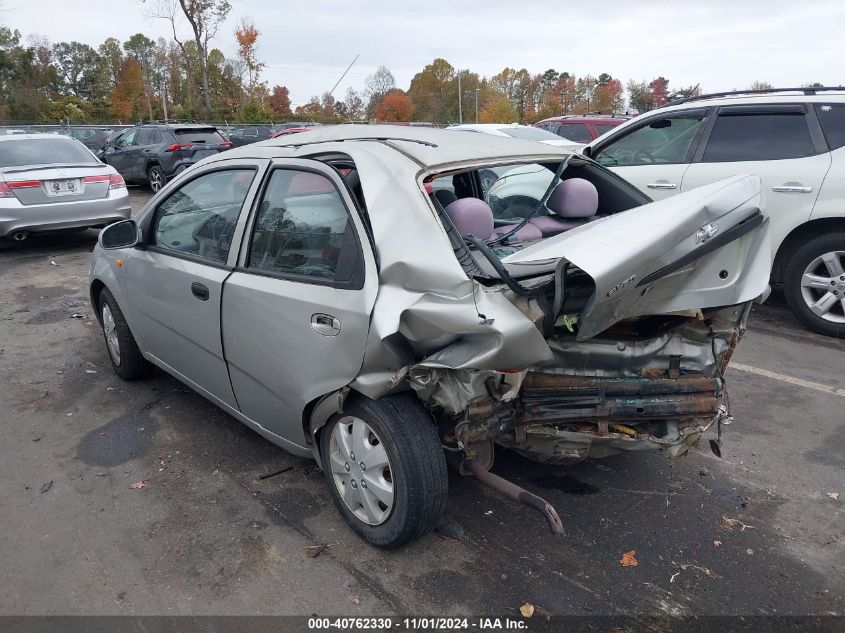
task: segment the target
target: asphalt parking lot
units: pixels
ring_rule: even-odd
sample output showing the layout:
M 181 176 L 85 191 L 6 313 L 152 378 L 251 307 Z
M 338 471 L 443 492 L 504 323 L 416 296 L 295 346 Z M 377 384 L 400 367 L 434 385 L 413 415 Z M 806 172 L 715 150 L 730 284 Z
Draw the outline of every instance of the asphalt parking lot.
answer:
M 842 614 L 845 610 L 845 452 L 845 342 L 808 333 L 792 318 L 777 296 L 753 311 L 749 330 L 728 373 L 735 423 L 726 431 L 720 460 L 705 445 L 675 463 L 659 455 L 626 455 L 561 469 L 544 468 L 501 451 L 493 470 L 550 499 L 564 520 L 566 536 L 553 537 L 537 514 L 504 500 L 470 478 L 451 477 L 447 517 L 464 528 L 463 541 L 432 535 L 396 552 L 384 552 L 364 544 L 347 529 L 334 508 L 317 465 L 276 448 L 161 371 L 145 382 L 125 383 L 112 374 L 103 340 L 87 298 L 87 266 L 95 230 L 0 245 L 0 396 L 4 404 L 0 429 L 0 614 L 518 614 L 519 606 L 529 601 L 539 614 Z M 620 558 L 634 549 L 638 566 L 621 566 Z M 147 195 L 132 189 L 136 211 Z

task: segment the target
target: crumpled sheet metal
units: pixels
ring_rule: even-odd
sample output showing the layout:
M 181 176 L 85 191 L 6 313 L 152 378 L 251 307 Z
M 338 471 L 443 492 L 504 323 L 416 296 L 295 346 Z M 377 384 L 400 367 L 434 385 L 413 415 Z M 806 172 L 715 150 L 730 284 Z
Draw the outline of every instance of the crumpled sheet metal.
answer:
M 496 390 L 496 399 L 507 403 L 517 397 L 527 371 L 503 374 L 495 371 L 459 369 L 455 370 L 432 368 L 419 365 L 410 369 L 407 374 L 410 384 L 422 401 L 437 403 L 447 414 L 456 415 L 465 411 L 471 402 L 492 398 L 488 386 L 488 380 Z
M 444 229 L 434 211 L 427 205 L 424 191 L 395 184 L 417 182 L 420 166 L 396 153 L 388 162 L 382 152 L 375 152 L 362 143 L 352 148 L 339 146 L 338 151 L 352 153 L 360 174 L 379 257 L 380 285 L 373 309 L 364 359 L 359 375 L 352 384 L 355 389 L 372 398 L 386 394 L 397 385 L 390 379 L 404 368 L 419 364 L 435 368 L 513 369 L 524 368 L 551 358 L 552 354 L 542 335 L 499 290 L 488 290 L 467 277 L 453 253 Z

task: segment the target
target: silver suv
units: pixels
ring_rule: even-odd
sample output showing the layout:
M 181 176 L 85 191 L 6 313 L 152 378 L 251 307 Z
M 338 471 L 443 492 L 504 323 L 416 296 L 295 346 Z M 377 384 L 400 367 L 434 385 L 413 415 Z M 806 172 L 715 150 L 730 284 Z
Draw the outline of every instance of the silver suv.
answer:
M 657 201 L 736 174 L 755 174 L 761 178 L 771 225 L 772 251 L 772 283 L 783 287 L 785 298 L 794 315 L 809 328 L 830 336 L 845 337 L 845 88 L 803 88 L 715 94 L 689 98 L 632 119 L 592 142 L 583 152 L 625 178 Z

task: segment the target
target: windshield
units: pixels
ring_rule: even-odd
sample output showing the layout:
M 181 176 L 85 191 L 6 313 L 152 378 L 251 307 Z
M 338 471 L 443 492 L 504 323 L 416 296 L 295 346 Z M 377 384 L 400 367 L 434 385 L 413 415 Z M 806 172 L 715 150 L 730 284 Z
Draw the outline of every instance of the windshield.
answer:
M 97 159 L 78 141 L 58 136 L 54 138 L 18 139 L 0 142 L 0 167 L 58 164 L 98 164 Z
M 527 140 L 540 141 L 549 140 L 560 141 L 562 137 L 542 129 L 541 128 L 527 127 L 511 127 L 499 128 L 500 131 L 512 137 Z

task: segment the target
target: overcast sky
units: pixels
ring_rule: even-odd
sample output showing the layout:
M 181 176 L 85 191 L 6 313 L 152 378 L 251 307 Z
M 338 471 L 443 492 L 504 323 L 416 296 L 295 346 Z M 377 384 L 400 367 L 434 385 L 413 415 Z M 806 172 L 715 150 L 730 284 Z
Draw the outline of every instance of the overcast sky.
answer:
M 262 79 L 289 87 L 294 105 L 331 88 L 357 53 L 361 56 L 334 94 L 342 98 L 347 86 L 362 88 L 365 77 L 382 63 L 392 70 L 399 86 L 406 89 L 413 75 L 435 57 L 444 57 L 454 66 L 490 76 L 509 66 L 537 73 L 549 68 L 581 75 L 606 72 L 623 81 L 667 76 L 672 88 L 700 83 L 706 92 L 744 88 L 757 79 L 779 86 L 794 86 L 813 81 L 835 86 L 845 83 L 845 39 L 841 34 L 845 19 L 845 0 L 710 0 L 694 3 L 683 0 L 603 0 L 599 3 L 522 0 L 460 0 L 416 2 L 360 0 L 315 0 L 293 3 L 276 0 L 232 0 L 231 18 L 213 43 L 229 57 L 235 56 L 233 29 L 242 16 L 250 17 L 260 30 L 259 57 L 268 64 Z M 139 31 L 153 38 L 170 35 L 169 23 L 145 17 L 145 5 L 139 0 L 0 0 L 2 22 L 27 34 L 42 34 L 52 41 L 78 40 L 96 47 L 109 35 L 124 40 Z M 187 38 L 190 32 L 185 22 L 180 33 Z

